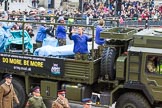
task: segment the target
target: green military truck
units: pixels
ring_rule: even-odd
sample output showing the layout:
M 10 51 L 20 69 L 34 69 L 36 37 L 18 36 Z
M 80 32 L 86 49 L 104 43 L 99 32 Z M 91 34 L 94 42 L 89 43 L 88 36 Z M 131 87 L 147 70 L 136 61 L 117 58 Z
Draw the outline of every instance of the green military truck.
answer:
M 80 102 L 84 98 L 91 97 L 94 105 L 106 107 L 116 102 L 116 108 L 153 108 L 161 106 L 162 100 L 162 77 L 161 72 L 162 54 L 161 45 L 162 35 L 158 32 L 154 30 L 144 30 L 139 32 L 135 29 L 125 28 L 112 28 L 102 32 L 100 36 L 106 40 L 103 53 L 101 57 L 93 58 L 88 61 L 83 61 L 66 58 L 42 57 L 24 54 L 4 53 L 0 53 L 0 79 L 2 79 L 5 73 L 12 73 L 14 78 L 13 83 L 14 87 L 20 101 L 20 108 L 23 108 L 27 99 L 27 96 L 32 88 L 37 85 L 41 87 L 41 93 L 44 99 L 55 99 L 57 96 L 57 90 L 62 89 L 66 89 L 66 97 L 72 102 L 76 103 Z M 148 58 L 152 56 L 156 56 L 156 63 L 157 71 L 149 73 L 147 66 Z M 95 50 L 92 50 L 92 55 L 95 55 Z

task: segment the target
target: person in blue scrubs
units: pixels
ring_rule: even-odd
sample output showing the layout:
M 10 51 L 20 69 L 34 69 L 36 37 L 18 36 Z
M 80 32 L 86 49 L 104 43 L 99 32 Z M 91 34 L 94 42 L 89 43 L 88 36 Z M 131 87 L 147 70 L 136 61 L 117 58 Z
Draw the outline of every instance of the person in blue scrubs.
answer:
M 77 34 L 75 30 L 70 31 L 73 33 L 73 34 L 69 36 L 71 40 L 75 41 L 74 42 L 74 46 L 73 51 L 75 54 L 75 56 L 74 56 L 76 60 L 88 60 L 88 52 L 89 54 L 88 49 L 88 41 L 92 41 L 92 38 L 87 35 L 83 33 L 83 27 L 79 27 L 78 29 L 78 33 Z
M 96 28 L 95 42 L 95 43 L 99 45 L 103 45 L 105 41 L 105 40 L 100 37 L 100 32 L 104 31 L 103 30 L 104 23 L 105 23 L 103 19 L 101 19 L 100 21 L 99 19 L 99 24 Z
M 3 30 L 1 23 L 0 26 L 0 52 L 4 52 L 4 48 L 7 37 L 8 38 L 4 29 Z
M 10 23 L 6 22 L 1 22 L 1 26 L 4 30 L 6 32 L 4 32 L 6 37 L 11 37 L 12 35 L 10 32 L 11 28 L 16 24 L 13 22 Z M 6 11 L 3 11 L 0 16 L 0 19 L 3 20 L 8 20 L 8 15 Z
M 5 52 L 6 48 L 5 49 L 5 44 L 8 38 L 12 36 L 12 34 L 10 32 L 11 28 L 13 27 L 14 23 L 9 23 L 9 24 L 6 22 L 0 22 L 0 52 Z M 8 20 L 8 15 L 6 11 L 4 11 L 0 13 L 0 19 L 3 20 Z
M 60 46 L 66 45 L 66 29 L 64 25 L 58 25 L 56 29 L 56 37 L 58 40 L 59 47 Z M 58 20 L 58 23 L 64 24 L 65 22 L 64 17 L 62 16 L 60 16 Z
M 45 39 L 47 34 L 48 34 L 53 37 L 55 35 L 49 31 L 51 31 L 51 28 L 46 27 L 46 24 L 41 24 L 41 25 L 38 30 L 36 37 L 36 44 L 37 48 L 42 47 L 43 40 Z M 43 21 L 45 20 L 41 21 L 43 23 L 46 21 Z
M 95 43 L 99 45 L 98 48 L 98 52 L 97 56 L 99 56 L 96 58 L 101 57 L 102 53 L 104 47 L 103 46 L 105 42 L 105 40 L 104 39 L 100 37 L 100 33 L 103 31 L 103 27 L 105 23 L 103 19 L 100 19 L 99 22 L 99 24 L 96 28 L 95 41 Z

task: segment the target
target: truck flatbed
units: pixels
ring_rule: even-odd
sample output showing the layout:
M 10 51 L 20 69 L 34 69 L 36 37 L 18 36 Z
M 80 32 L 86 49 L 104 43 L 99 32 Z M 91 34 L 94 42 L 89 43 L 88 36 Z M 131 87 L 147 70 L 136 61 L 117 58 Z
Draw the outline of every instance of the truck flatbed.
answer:
M 91 61 L 77 61 L 73 59 L 58 58 L 48 57 L 42 57 L 27 55 L 12 54 L 2 53 L 4 54 L 0 54 L 0 60 L 1 60 L 0 64 L 0 68 L 1 72 L 4 71 L 12 71 L 12 73 L 20 74 L 21 71 L 22 75 L 26 75 L 27 74 L 32 77 L 46 78 L 64 81 L 76 82 L 81 83 L 92 84 L 97 81 L 97 77 L 99 73 L 99 60 Z

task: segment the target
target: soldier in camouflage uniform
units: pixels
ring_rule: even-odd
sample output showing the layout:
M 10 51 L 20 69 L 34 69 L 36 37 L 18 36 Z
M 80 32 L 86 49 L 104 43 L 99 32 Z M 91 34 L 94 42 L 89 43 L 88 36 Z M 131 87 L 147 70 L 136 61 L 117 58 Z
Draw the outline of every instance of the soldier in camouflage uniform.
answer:
M 74 57 L 76 60 L 88 60 L 88 54 L 86 54 L 76 53 Z
M 45 104 L 44 104 L 42 96 L 40 96 L 40 89 L 37 85 L 32 91 L 34 92 L 32 92 L 33 96 L 29 98 L 25 108 L 46 108 Z
M 58 96 L 56 100 L 54 102 L 53 100 L 52 107 L 53 108 L 70 108 L 69 103 L 67 98 L 65 98 L 65 90 L 59 90 L 58 92 Z

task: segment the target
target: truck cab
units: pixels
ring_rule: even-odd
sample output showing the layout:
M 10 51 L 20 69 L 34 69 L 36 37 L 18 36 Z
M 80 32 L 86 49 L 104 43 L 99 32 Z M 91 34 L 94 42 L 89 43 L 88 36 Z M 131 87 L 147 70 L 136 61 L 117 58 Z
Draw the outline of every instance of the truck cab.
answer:
M 111 96 L 113 96 L 109 98 L 112 99 L 112 103 L 116 101 L 116 108 L 125 108 L 129 107 L 134 108 L 153 108 L 161 106 L 161 102 L 162 100 L 160 96 L 161 92 L 161 77 L 162 79 L 161 72 L 161 41 L 160 43 L 161 37 L 162 39 L 160 30 L 152 29 L 146 29 L 139 32 L 133 33 L 133 35 L 129 35 L 129 34 L 132 30 L 129 31 L 128 30 L 126 34 L 123 32 L 130 29 L 122 28 L 116 28 L 109 30 L 106 32 L 101 33 L 102 38 L 106 37 L 110 40 L 109 41 L 107 45 L 109 45 L 106 52 L 111 58 L 107 59 L 110 62 L 103 62 L 108 64 L 106 65 L 108 66 L 112 66 L 108 63 L 114 63 L 113 67 L 108 67 L 112 69 L 107 69 L 107 73 L 103 73 L 108 75 L 108 80 L 118 81 L 116 88 L 111 91 L 110 92 Z M 123 42 L 124 40 L 124 44 L 118 44 Z M 120 33 L 118 32 L 120 29 Z M 123 45 L 124 47 L 121 46 Z M 119 49 L 121 50 L 116 50 Z M 117 53 L 117 58 L 116 56 Z
M 161 75 L 161 54 L 161 48 L 162 48 L 160 43 L 161 43 L 160 41 L 162 37 L 161 36 L 160 30 L 153 29 L 147 30 L 148 29 L 144 30 L 135 34 L 136 39 L 134 39 L 132 46 L 127 50 L 131 53 L 139 53 L 140 56 L 137 58 L 135 59 L 134 57 L 136 56 L 133 56 L 128 59 L 130 65 L 135 65 L 132 67 L 136 67 L 135 63 L 131 63 L 134 62 L 130 59 L 138 60 L 135 62 L 139 62 L 139 64 L 137 69 L 141 71 L 141 74 L 137 74 L 133 75 L 133 71 L 136 71 L 133 69 L 128 69 L 128 73 L 131 75 L 128 80 L 131 78 L 135 80 L 139 80 L 146 88 L 148 93 L 146 96 L 150 96 L 148 98 L 151 103 L 152 104 L 156 104 L 156 103 L 161 101 L 162 99 L 162 98 L 158 96 L 161 94 L 161 89 L 162 91 L 161 84 L 162 84 L 161 81 L 162 76 Z M 142 62 L 140 64 L 139 60 L 140 61 Z M 150 65 L 150 61 L 152 62 Z M 151 67 L 152 69 L 149 68 Z M 134 54 L 130 54 L 132 55 Z M 141 55 L 141 59 L 140 57 Z M 132 76 L 131 74 L 132 72 Z

